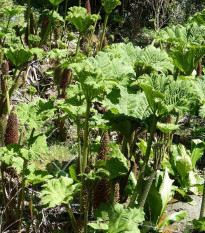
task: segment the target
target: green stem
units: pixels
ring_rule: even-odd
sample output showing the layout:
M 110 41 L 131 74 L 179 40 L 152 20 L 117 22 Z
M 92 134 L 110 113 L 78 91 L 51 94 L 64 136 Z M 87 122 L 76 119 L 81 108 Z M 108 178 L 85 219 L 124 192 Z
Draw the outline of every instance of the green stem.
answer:
M 72 212 L 72 210 L 69 204 L 67 205 L 65 205 L 65 207 L 67 211 L 71 221 L 71 223 L 73 230 L 74 233 L 78 233 L 77 226 L 76 225 L 76 221 L 74 216 Z
M 115 200 L 115 184 L 114 180 L 110 180 L 110 186 L 111 190 L 110 199 L 111 204 L 114 204 Z
M 105 35 L 105 32 L 108 20 L 109 15 L 106 13 L 104 21 L 103 30 L 102 36 L 101 37 L 99 51 L 103 50 L 102 49 L 102 46 Z
M 76 54 L 77 56 L 80 48 L 80 41 L 82 36 L 83 35 L 79 34 L 77 45 L 76 50 Z
M 10 103 L 9 92 L 10 91 L 6 90 L 6 94 L 7 106 L 7 112 L 9 116 L 10 114 Z
M 204 185 L 203 194 L 201 208 L 200 214 L 200 218 L 205 217 L 205 170 L 204 172 Z
M 91 197 L 91 192 L 92 194 L 91 190 L 88 190 L 88 194 L 86 200 L 86 205 L 84 219 L 84 233 L 87 233 L 88 231 L 87 225 L 88 221 L 88 215 L 90 203 Z
M 129 204 L 128 207 L 133 208 L 135 203 L 135 201 L 139 194 L 141 185 L 142 185 L 143 179 L 145 174 L 145 170 L 149 160 L 151 149 L 152 143 L 154 136 L 154 135 L 156 128 L 157 122 L 157 118 L 158 117 L 154 116 L 151 128 L 150 130 L 150 134 L 149 139 L 147 145 L 146 153 L 145 156 L 144 163 L 140 172 L 139 175 L 135 189 Z
M 171 150 L 171 149 L 173 138 L 175 131 L 171 131 L 173 132 L 169 133 L 168 150 L 168 154 L 170 158 Z M 176 118 L 175 124 L 176 126 L 179 120 L 179 113 Z
M 81 6 L 81 0 L 79 0 L 79 6 Z
M 65 19 L 67 14 L 68 4 L 68 0 L 66 0 L 65 6 L 64 17 L 64 21 Z M 65 25 L 65 20 L 64 22 L 64 27 Z
M 31 49 L 31 43 L 29 39 L 30 31 L 30 22 L 31 8 L 31 2 L 30 1 L 32 0 L 28 0 L 28 17 L 27 15 L 28 19 L 27 17 L 28 25 L 27 24 L 28 29 L 28 41 L 29 49 Z
M 18 232 L 22 232 L 21 231 L 22 220 L 24 207 L 25 193 L 25 171 L 28 165 L 28 160 L 26 160 L 24 159 L 23 169 L 22 174 L 22 191 L 21 195 L 22 193 L 21 198 L 21 208 L 19 222 L 18 228 Z
M 141 199 L 139 203 L 139 208 L 143 208 L 147 199 L 147 197 L 148 195 L 152 184 L 157 172 L 157 170 L 155 170 L 151 173 L 150 177 L 145 186 Z
M 88 152 L 88 139 L 89 131 L 89 127 L 88 123 L 89 119 L 91 104 L 91 102 L 87 100 L 86 107 L 85 125 L 84 130 L 83 147 L 82 163 L 81 168 L 82 166 L 82 173 L 85 172 L 86 166 L 87 168 Z M 80 207 L 81 213 L 83 210 L 83 200 L 84 180 L 83 176 L 81 176 L 81 180 L 82 186 L 81 184 L 80 199 Z
M 83 147 L 83 161 L 82 172 L 84 172 L 86 168 L 87 164 L 88 156 L 88 144 L 89 128 L 89 118 L 91 106 L 91 102 L 87 100 L 86 107 L 85 125 L 84 132 Z
M 80 129 L 80 119 L 77 123 L 77 130 L 78 144 L 78 158 L 79 156 L 78 160 L 79 158 L 80 170 L 80 175 L 82 172 L 82 162 L 81 151 L 81 147 L 80 132 L 81 132 Z
M 41 48 L 45 41 L 47 37 L 51 26 L 52 20 L 50 19 L 45 32 L 42 39 L 41 40 L 39 46 L 39 48 Z M 52 11 L 52 13 L 51 17 L 52 19 L 55 10 L 55 6 Z

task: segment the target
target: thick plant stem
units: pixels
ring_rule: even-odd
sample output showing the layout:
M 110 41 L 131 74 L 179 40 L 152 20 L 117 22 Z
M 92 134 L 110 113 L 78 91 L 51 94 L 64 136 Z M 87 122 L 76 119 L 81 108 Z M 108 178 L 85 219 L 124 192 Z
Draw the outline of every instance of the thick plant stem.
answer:
M 83 146 L 83 158 L 82 162 L 83 164 L 82 168 L 82 172 L 84 172 L 86 168 L 87 164 L 88 156 L 88 144 L 89 128 L 89 119 L 91 104 L 91 102 L 87 100 L 86 108 L 85 125 L 84 131 Z
M 31 49 L 31 43 L 29 39 L 30 31 L 30 22 L 31 8 L 31 2 L 30 1 L 32 0 L 28 0 L 28 15 L 27 18 L 28 16 L 27 21 L 28 26 L 27 24 L 28 32 L 28 41 L 29 49 Z
M 142 197 L 139 203 L 139 208 L 143 208 L 144 206 L 148 195 L 153 181 L 156 175 L 157 171 L 158 170 L 154 170 L 151 174 L 151 175 L 145 186 L 142 196 Z
M 82 165 L 80 165 L 82 168 L 82 173 L 85 172 L 86 166 L 87 166 L 88 154 L 88 139 L 89 131 L 89 127 L 88 123 L 89 119 L 91 104 L 92 103 L 88 100 L 87 99 L 86 109 L 85 126 L 84 130 L 83 147 L 82 161 Z M 83 207 L 83 197 L 84 183 L 84 179 L 82 175 L 81 179 L 81 183 L 82 183 L 81 187 L 80 196 L 80 209 L 82 213 Z
M 23 169 L 22 174 L 22 190 L 21 195 L 22 193 L 21 198 L 21 208 L 19 221 L 18 232 L 20 233 L 21 231 L 22 220 L 24 207 L 25 191 L 25 171 L 28 165 L 28 161 L 24 159 Z
M 6 90 L 6 94 L 7 106 L 7 112 L 9 116 L 10 114 L 10 103 L 9 92 L 10 91 Z
M 78 233 L 77 226 L 76 225 L 76 221 L 74 216 L 72 212 L 72 210 L 69 204 L 67 205 L 65 205 L 65 207 L 67 211 L 70 218 L 71 223 L 72 227 L 74 233 Z
M 201 208 L 200 214 L 200 218 L 205 217 L 205 170 L 204 172 L 204 185 L 203 194 Z
M 48 35 L 51 25 L 51 23 L 52 23 L 50 19 L 45 32 L 42 39 L 41 40 L 39 46 L 39 48 L 41 48 L 45 41 Z M 55 10 L 55 8 L 54 6 L 51 17 L 52 18 L 53 15 Z
M 65 20 L 67 14 L 68 4 L 68 0 L 66 0 L 65 7 L 64 16 L 64 20 Z M 64 21 L 64 26 L 65 26 L 65 22 Z
M 80 41 L 82 36 L 83 35 L 79 34 L 77 45 L 76 50 L 76 54 L 77 56 L 80 48 Z
M 87 233 L 88 231 L 87 222 L 88 224 L 88 215 L 90 203 L 91 198 L 91 194 L 92 194 L 91 190 L 89 190 L 88 193 L 86 201 L 86 205 L 84 219 L 84 233 Z
M 145 157 L 144 163 L 140 172 L 137 180 L 137 184 L 136 186 L 133 194 L 129 204 L 128 207 L 133 208 L 137 197 L 138 197 L 140 190 L 140 188 L 142 184 L 145 172 L 145 170 L 149 160 L 150 154 L 152 143 L 154 136 L 154 135 L 156 128 L 157 122 L 157 118 L 158 117 L 154 116 L 151 128 L 150 130 L 150 134 L 149 139 L 147 145 L 147 147 Z
M 79 6 L 81 6 L 81 0 L 79 0 Z
M 107 13 L 105 16 L 103 28 L 103 32 L 101 37 L 99 51 L 103 50 L 102 49 L 102 46 L 105 35 L 105 32 L 108 20 L 109 15 Z
M 80 132 L 80 119 L 77 124 L 77 130 L 78 144 L 78 153 L 80 168 L 80 175 L 82 172 L 82 162 L 81 151 L 81 147 Z
M 114 204 L 115 200 L 115 181 L 114 180 L 110 180 L 110 186 L 111 190 L 110 199 L 111 204 Z

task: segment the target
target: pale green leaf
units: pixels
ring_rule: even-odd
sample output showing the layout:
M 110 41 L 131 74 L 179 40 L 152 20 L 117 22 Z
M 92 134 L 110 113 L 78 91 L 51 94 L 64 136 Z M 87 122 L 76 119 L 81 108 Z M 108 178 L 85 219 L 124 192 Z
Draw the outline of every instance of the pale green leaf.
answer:
M 121 1 L 119 0 L 102 0 L 102 6 L 103 6 L 106 13 L 109 14 L 119 5 L 121 5 Z
M 157 128 L 164 133 L 168 133 L 176 130 L 179 128 L 179 125 L 171 124 L 167 124 L 158 122 L 157 124 Z
M 67 20 L 74 24 L 74 25 L 78 30 L 81 34 L 86 32 L 91 25 L 99 19 L 100 19 L 100 16 L 96 14 L 90 15 L 92 14 L 87 14 L 87 10 L 86 9 L 81 7 L 75 7 L 77 6 L 69 8 L 70 11 L 68 13 Z
M 63 204 L 68 204 L 72 201 L 74 196 L 79 190 L 79 184 L 73 184 L 73 179 L 61 176 L 59 179 L 52 179 L 48 181 L 47 182 L 47 183 L 43 185 L 43 189 L 41 193 L 41 199 L 43 203 L 44 204 L 48 204 L 50 208 L 51 207 L 54 207 Z
M 92 223 L 87 224 L 94 229 L 101 230 L 103 230 L 103 232 L 112 233 L 140 233 L 139 226 L 144 220 L 144 214 L 142 210 L 143 209 L 139 209 L 133 208 L 135 209 L 125 209 L 122 204 L 115 204 L 114 206 L 109 204 L 101 204 L 99 208 L 99 209 L 96 210 L 95 214 L 95 218 L 98 222 L 94 224 Z

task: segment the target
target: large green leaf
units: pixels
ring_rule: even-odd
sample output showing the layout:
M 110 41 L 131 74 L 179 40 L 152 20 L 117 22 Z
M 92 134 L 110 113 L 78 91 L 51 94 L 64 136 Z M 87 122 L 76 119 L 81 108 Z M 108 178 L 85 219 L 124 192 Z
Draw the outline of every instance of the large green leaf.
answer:
M 187 188 L 191 191 L 195 193 L 199 192 L 198 191 L 197 187 L 191 187 L 197 184 L 197 177 L 193 170 L 193 166 L 191 158 L 191 154 L 190 151 L 187 150 L 184 145 L 179 144 L 178 146 L 174 145 L 172 147 L 171 162 L 176 172 L 176 177 L 178 181 L 183 188 Z
M 160 30 L 157 36 L 157 40 L 176 45 L 178 44 L 182 44 L 184 46 L 191 46 L 195 44 L 200 44 L 204 41 L 205 33 L 205 26 L 199 26 L 195 23 L 191 23 L 193 24 L 188 24 L 184 26 L 180 25 L 179 24 L 175 26 L 176 25 L 169 26 L 162 30 Z
M 36 130 L 38 129 L 42 126 L 45 120 L 54 115 L 54 111 L 58 110 L 57 109 L 54 105 L 53 101 L 47 101 L 40 99 L 39 99 L 34 102 L 32 102 L 28 104 L 22 103 L 17 106 L 17 108 L 16 112 L 20 120 L 20 124 L 27 127 L 27 129 L 32 130 L 34 127 Z
M 165 95 L 160 92 L 157 90 L 156 90 L 151 86 L 147 84 L 142 83 L 138 85 L 144 90 L 148 102 L 150 107 L 151 108 L 153 113 L 157 116 L 161 116 L 166 113 L 168 112 L 168 110 L 167 106 L 165 106 L 163 101 L 165 97 Z
M 198 13 L 194 14 L 194 16 L 189 18 L 188 22 L 194 22 L 198 24 L 199 25 L 204 25 L 205 27 L 205 9 L 200 12 L 196 12 Z
M 24 65 L 31 59 L 33 55 L 31 51 L 30 50 L 22 49 L 11 49 L 13 48 L 9 49 L 6 53 L 7 58 L 17 67 Z
M 165 51 L 150 45 L 146 47 L 140 51 L 139 56 L 136 57 L 135 65 L 134 66 L 136 73 L 137 77 L 138 77 L 144 74 L 150 74 L 154 71 L 159 71 L 163 73 L 164 73 L 168 70 L 173 71 L 173 66 L 170 59 Z
M 193 141 L 192 139 L 191 146 L 191 158 L 193 169 L 195 169 L 196 164 L 199 159 L 203 156 L 205 148 L 205 143 L 202 141 L 198 139 L 194 139 Z
M 70 202 L 73 200 L 74 195 L 79 191 L 79 183 L 77 184 L 73 184 L 73 179 L 62 176 L 58 179 L 52 179 L 48 181 L 47 182 L 47 183 L 43 185 L 43 189 L 41 193 L 41 199 L 43 203 L 44 204 L 48 204 L 50 208 L 51 207 L 54 207 L 58 205 L 71 203 Z
M 110 179 L 114 179 L 116 178 L 127 174 L 128 170 L 127 160 L 121 152 L 119 147 L 120 146 L 115 143 L 111 143 L 108 145 L 111 150 L 108 155 L 109 159 L 105 161 L 100 160 L 96 162 L 95 167 L 104 169 L 109 172 L 110 175 L 109 176 Z
M 106 13 L 109 14 L 119 5 L 121 5 L 121 1 L 119 0 L 102 0 L 102 6 L 103 6 Z
M 168 52 L 169 55 L 173 60 L 174 65 L 185 75 L 187 76 L 191 75 L 194 69 L 196 68 L 199 61 L 204 55 L 205 53 L 205 46 L 201 46 L 196 45 L 192 46 L 187 49 L 182 47 L 183 46 L 178 46 L 178 47 L 173 49 Z
M 157 128 L 164 133 L 168 133 L 176 130 L 179 128 L 179 125 L 171 124 L 167 124 L 158 122 L 157 124 Z
M 144 94 L 139 92 L 135 94 L 131 93 L 129 93 L 128 89 L 123 87 L 119 87 L 121 88 L 113 88 L 112 90 L 106 97 L 102 102 L 105 107 L 113 112 L 113 113 L 118 114 L 123 114 L 127 116 L 133 117 L 137 119 L 141 119 L 141 120 L 149 116 L 150 115 L 150 111 L 148 103 L 145 95 Z
M 141 142 L 137 143 L 137 145 L 141 151 L 144 156 L 146 154 L 147 146 L 147 142 L 140 138 L 139 137 L 139 141 Z M 150 157 L 153 157 L 153 150 L 151 147 Z
M 126 63 L 130 65 L 134 66 L 134 64 L 142 49 L 141 48 L 137 46 L 133 46 L 133 44 L 131 43 L 126 44 L 122 43 L 115 43 L 110 46 L 106 47 L 103 51 L 107 53 L 113 57 L 114 58 L 116 58 L 122 60 Z
M 69 8 L 69 10 L 70 10 L 66 19 L 72 23 L 73 23 L 75 27 L 76 27 L 81 34 L 87 31 L 90 26 L 99 19 L 100 19 L 100 16 L 96 14 L 90 15 L 92 14 L 87 14 L 87 10 L 86 9 L 81 7 L 75 7 L 77 6 Z
M 15 7 L 12 3 L 12 5 L 5 7 L 3 7 L 0 11 L 0 12 L 4 14 L 10 18 L 12 18 L 17 15 L 18 15 L 24 11 L 25 9 L 25 7 L 21 6 L 16 6 L 15 4 Z
M 173 180 L 170 179 L 168 173 L 168 169 L 165 169 L 165 172 L 159 172 L 157 175 L 155 183 L 152 186 L 147 199 L 145 206 L 145 212 L 148 218 L 150 218 L 153 223 L 156 224 L 159 222 L 166 208 L 167 204 L 171 197 L 172 193 L 172 188 Z
M 89 223 L 88 225 L 94 229 L 109 233 L 140 233 L 139 225 L 144 221 L 144 214 L 142 210 L 143 209 L 135 209 L 137 208 L 131 209 L 124 209 L 124 206 L 121 204 L 115 204 L 114 206 L 110 204 L 101 204 L 99 209 L 97 209 L 95 213 L 95 217 L 97 221 L 96 223 Z
M 163 102 L 166 106 L 168 111 L 174 114 L 178 113 L 183 114 L 187 112 L 190 112 L 191 109 L 193 112 L 198 103 L 199 99 L 199 94 L 196 90 L 196 87 L 194 82 L 187 80 L 177 80 L 175 81 L 171 75 L 167 77 L 163 75 L 159 75 L 155 73 L 150 74 L 152 75 L 145 75 L 141 76 L 137 83 L 140 83 L 147 84 L 157 91 L 164 94 L 165 98 L 164 98 Z M 147 95 L 150 95 L 149 91 Z M 151 99 L 153 102 L 152 98 Z
M 26 174 L 26 179 L 27 179 L 29 183 L 34 184 L 34 185 L 37 184 L 44 182 L 45 182 L 49 179 L 52 178 L 52 175 L 49 175 L 47 171 L 37 170 L 32 170 L 32 172 L 31 170 L 27 176 Z
M 53 6 L 57 6 L 65 0 L 49 0 Z

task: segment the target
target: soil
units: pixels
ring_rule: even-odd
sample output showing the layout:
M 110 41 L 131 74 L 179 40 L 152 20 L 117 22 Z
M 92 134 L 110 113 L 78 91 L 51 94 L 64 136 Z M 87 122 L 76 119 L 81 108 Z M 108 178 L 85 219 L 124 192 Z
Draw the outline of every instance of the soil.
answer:
M 179 202 L 179 201 L 172 203 L 168 204 L 166 211 L 166 216 L 168 216 L 173 213 L 180 211 L 186 211 L 187 213 L 187 214 L 186 218 L 178 223 L 174 223 L 172 226 L 172 230 L 174 228 L 175 230 L 179 232 L 183 232 L 188 225 L 192 225 L 189 223 L 194 219 L 198 219 L 200 214 L 201 204 L 202 200 L 202 196 L 193 195 L 189 196 L 193 199 L 194 204 L 195 205 L 184 202 Z

